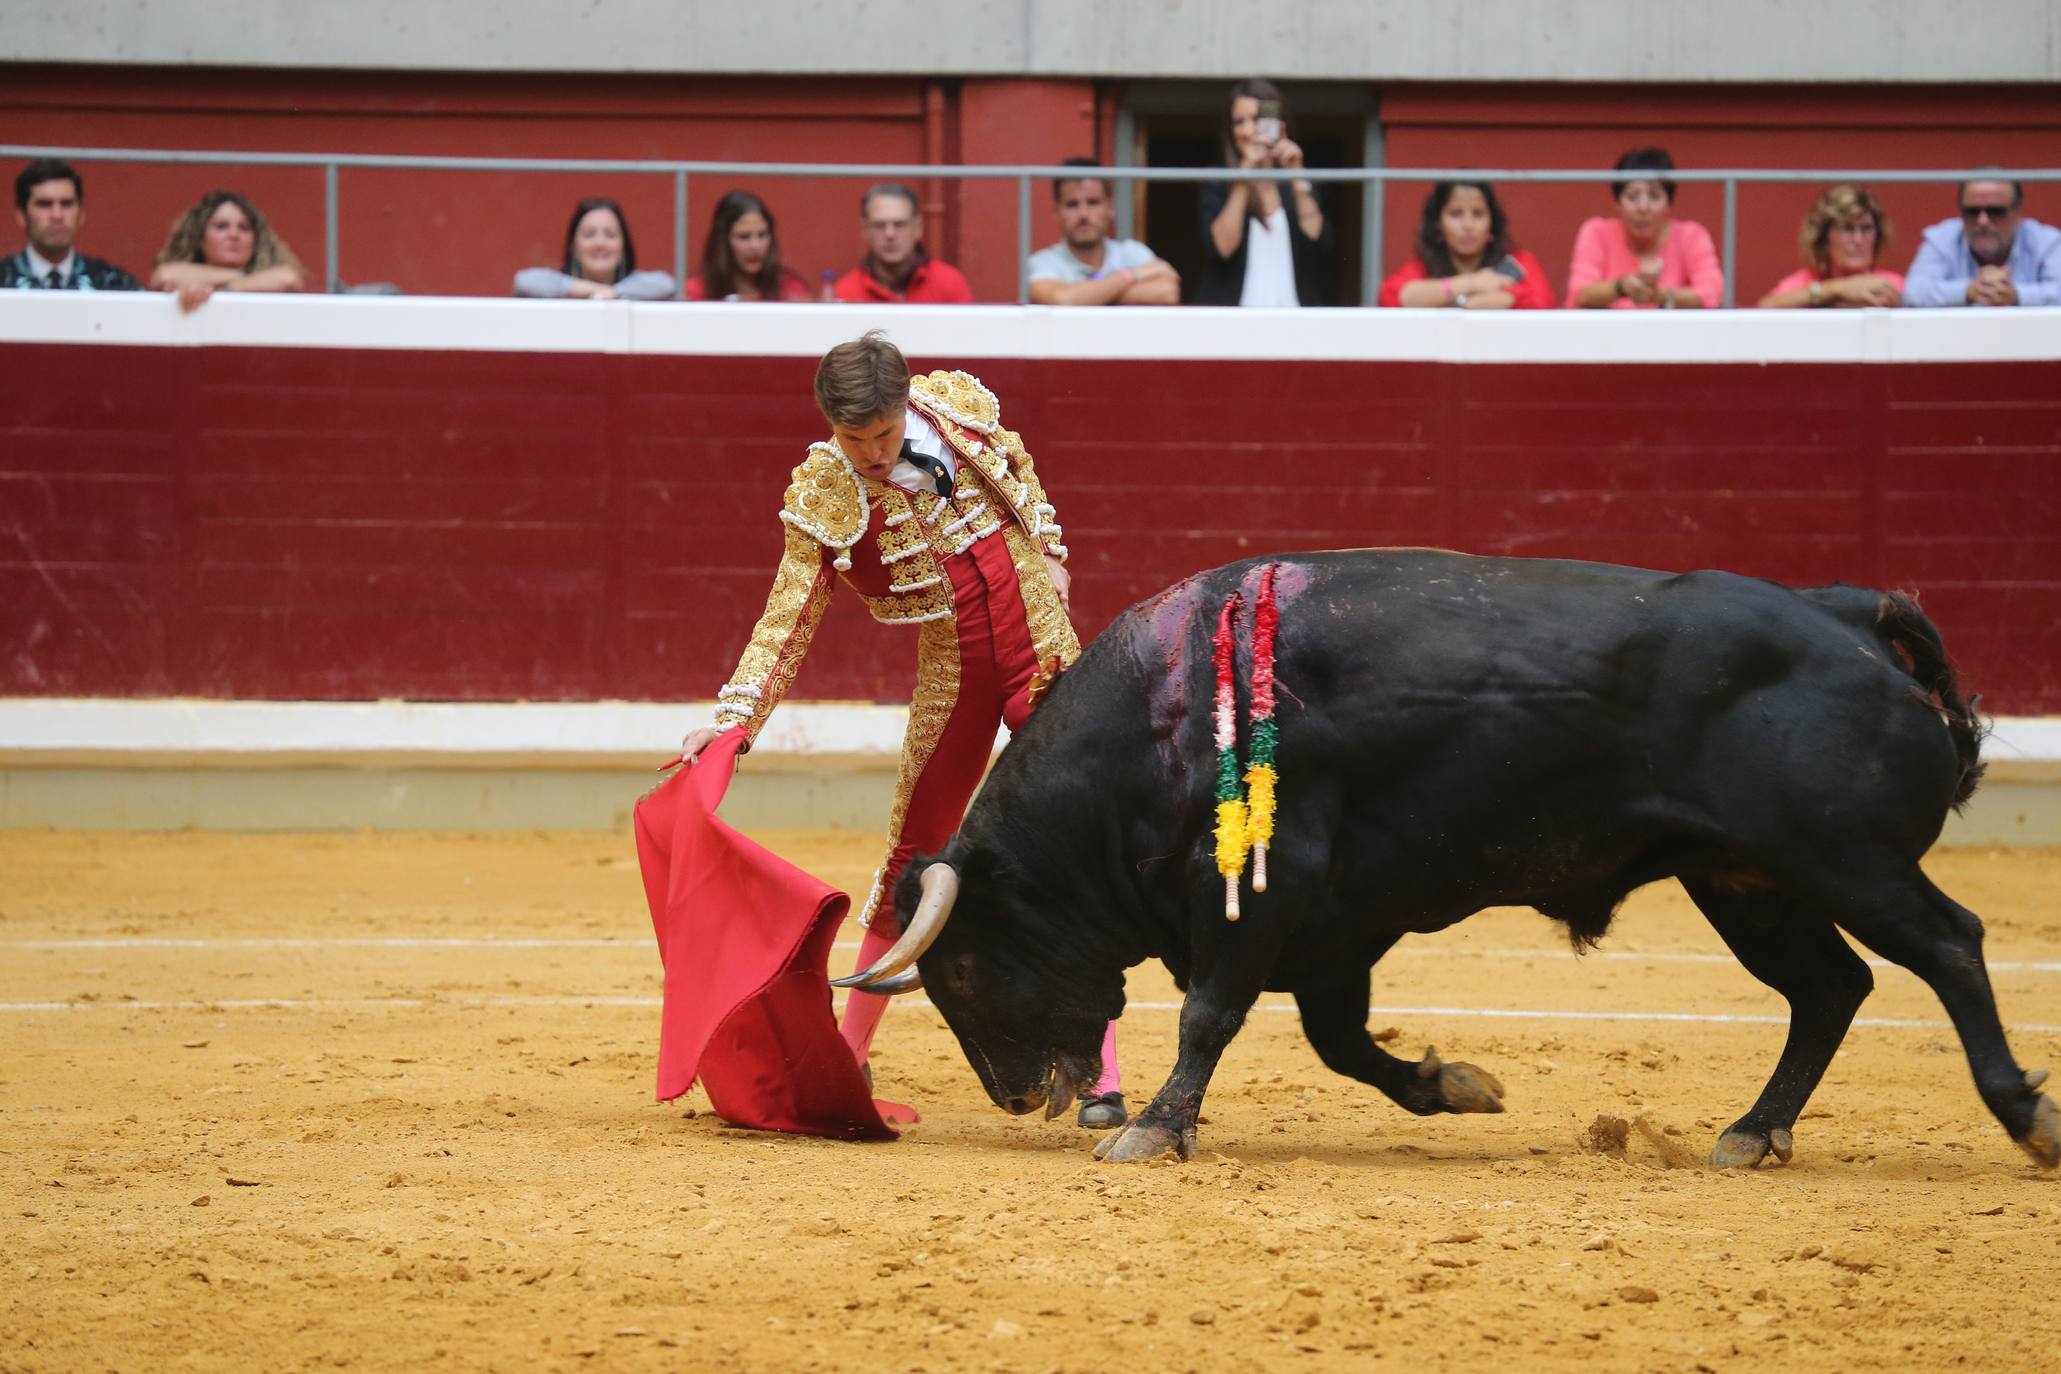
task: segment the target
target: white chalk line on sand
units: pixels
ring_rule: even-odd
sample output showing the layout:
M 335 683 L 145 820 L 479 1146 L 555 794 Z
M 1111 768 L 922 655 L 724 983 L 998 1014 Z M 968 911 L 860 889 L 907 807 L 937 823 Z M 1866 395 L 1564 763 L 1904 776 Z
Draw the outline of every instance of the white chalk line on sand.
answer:
M 248 1011 L 579 1008 L 660 1008 L 664 1003 L 655 996 L 597 996 L 317 998 L 50 1001 L 0 1003 L 0 1013 L 91 1011 Z M 1790 1017 L 1772 1014 L 1471 1008 L 1467 1007 L 1374 1005 L 1369 1008 L 1370 1017 L 1452 1017 L 1489 1019 L 1787 1026 Z M 1946 1020 L 1857 1017 L 1852 1024 L 1857 1027 L 1938 1031 L 1952 1029 Z M 1125 1011 L 1179 1011 L 1181 1002 L 1140 1000 L 1127 1002 Z M 2024 1023 L 2005 1028 L 2017 1034 L 2061 1034 L 2061 1024 Z M 1260 1013 L 1297 1014 L 1298 1008 L 1290 1003 L 1266 1002 L 1252 1008 Z M 897 1004 L 932 1009 L 928 999 L 903 997 Z
M 654 946 L 646 940 L 603 937 L 115 937 L 0 941 L 0 949 L 41 950 L 106 950 L 316 949 L 329 948 L 455 949 L 509 949 L 602 948 L 651 953 Z M 1570 953 L 1564 950 L 1429 948 L 1403 946 L 1392 951 L 1384 960 L 1415 957 L 1556 960 Z M 1593 951 L 1580 957 L 1588 961 L 1636 963 L 1738 964 L 1729 953 L 1667 951 Z M 1990 972 L 2061 973 L 2061 961 L 1990 960 L 1985 965 Z M 1885 959 L 1869 957 L 1864 961 L 1875 970 L 1898 967 Z M 832 947 L 839 951 L 857 951 L 860 942 L 839 942 Z

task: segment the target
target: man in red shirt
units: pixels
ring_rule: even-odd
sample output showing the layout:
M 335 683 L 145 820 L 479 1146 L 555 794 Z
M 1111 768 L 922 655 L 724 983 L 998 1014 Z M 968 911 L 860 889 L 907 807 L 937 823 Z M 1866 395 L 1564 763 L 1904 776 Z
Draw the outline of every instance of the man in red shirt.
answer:
M 965 276 L 951 265 L 931 259 L 922 244 L 924 224 L 914 191 L 899 183 L 882 183 L 869 188 L 862 201 L 863 231 L 868 250 L 860 265 L 836 281 L 833 292 L 838 300 L 850 302 L 969 304 L 974 300 Z

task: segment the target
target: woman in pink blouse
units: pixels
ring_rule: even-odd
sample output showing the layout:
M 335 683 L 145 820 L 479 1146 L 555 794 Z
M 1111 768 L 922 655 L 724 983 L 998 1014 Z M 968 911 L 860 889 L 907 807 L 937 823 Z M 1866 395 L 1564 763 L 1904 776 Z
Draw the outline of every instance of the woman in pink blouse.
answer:
M 1799 242 L 1805 266 L 1781 279 L 1759 303 L 1760 308 L 1899 306 L 1902 302 L 1903 276 L 1876 265 L 1889 240 L 1889 224 L 1880 202 L 1868 188 L 1848 183 L 1830 187 L 1820 195 L 1804 220 Z
M 1713 238 L 1700 224 L 1673 218 L 1670 210 L 1677 183 L 1663 175 L 1676 167 L 1665 150 L 1650 147 L 1629 151 L 1618 159 L 1615 170 L 1634 175 L 1611 183 L 1618 207 L 1617 217 L 1591 217 L 1579 229 L 1569 269 L 1568 308 L 1718 308 L 1723 302 L 1724 279 Z

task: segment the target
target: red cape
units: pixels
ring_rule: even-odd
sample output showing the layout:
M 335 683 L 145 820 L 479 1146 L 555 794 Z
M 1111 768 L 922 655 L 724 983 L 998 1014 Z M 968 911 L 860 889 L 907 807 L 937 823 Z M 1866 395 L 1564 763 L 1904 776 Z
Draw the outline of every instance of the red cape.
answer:
M 744 732 L 727 732 L 638 804 L 634 815 L 638 856 L 665 975 L 657 1082 L 658 1100 L 676 1099 L 700 1079 L 718 1116 L 739 1125 L 846 1139 L 895 1139 L 887 1119 L 916 1120 L 910 1109 L 873 1099 L 851 1050 L 837 1031 L 827 979 L 828 959 L 850 899 L 732 829 L 714 814 L 733 775 Z

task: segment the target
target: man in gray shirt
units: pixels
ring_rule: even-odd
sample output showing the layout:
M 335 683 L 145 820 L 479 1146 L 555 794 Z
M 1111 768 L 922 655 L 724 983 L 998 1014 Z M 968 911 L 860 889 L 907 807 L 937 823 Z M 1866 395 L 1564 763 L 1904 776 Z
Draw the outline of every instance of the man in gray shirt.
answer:
M 1176 271 L 1140 241 L 1112 237 L 1113 219 L 1110 185 L 1098 175 L 1054 181 L 1054 204 L 1063 239 L 1028 258 L 1029 299 L 1039 305 L 1178 305 L 1180 280 Z M 1060 165 L 1071 167 L 1094 167 L 1091 158 L 1075 156 Z

